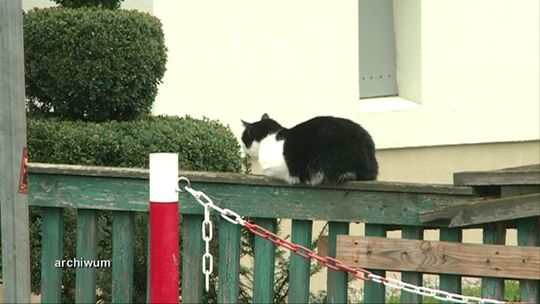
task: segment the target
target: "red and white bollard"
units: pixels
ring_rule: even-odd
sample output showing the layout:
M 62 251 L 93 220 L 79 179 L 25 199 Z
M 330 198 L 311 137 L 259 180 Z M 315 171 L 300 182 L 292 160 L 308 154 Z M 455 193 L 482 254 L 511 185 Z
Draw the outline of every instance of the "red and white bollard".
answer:
M 150 303 L 178 303 L 179 299 L 179 229 L 178 220 L 179 210 L 177 186 L 178 174 L 178 154 L 174 153 L 152 153 L 150 156 L 150 220 Z

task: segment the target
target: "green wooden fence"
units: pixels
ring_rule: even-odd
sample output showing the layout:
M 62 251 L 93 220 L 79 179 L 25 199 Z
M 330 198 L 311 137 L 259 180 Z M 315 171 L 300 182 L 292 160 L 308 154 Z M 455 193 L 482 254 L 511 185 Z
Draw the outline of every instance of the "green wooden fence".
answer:
M 276 218 L 292 219 L 291 241 L 304 246 L 311 246 L 312 223 L 315 219 L 329 222 L 328 254 L 334 257 L 340 249 L 337 245 L 338 235 L 349 234 L 349 222 L 366 222 L 366 236 L 385 236 L 388 229 L 401 229 L 403 239 L 423 239 L 423 228 L 440 228 L 440 239 L 453 242 L 461 242 L 462 227 L 484 227 L 484 244 L 504 244 L 504 228 L 517 227 L 519 246 L 539 246 L 538 211 L 533 207 L 505 212 L 497 223 L 485 222 L 491 210 L 476 204 L 484 197 L 513 197 L 540 192 L 540 171 L 537 166 L 520 177 L 513 176 L 514 180 L 489 180 L 489 176 L 472 176 L 478 173 L 465 173 L 456 175 L 455 180 L 461 186 L 373 182 L 351 182 L 343 185 L 314 187 L 291 186 L 259 176 L 216 173 L 184 172 L 196 189 L 204 191 L 218 204 L 250 218 L 270 230 L 276 230 Z M 60 302 L 61 296 L 61 268 L 55 268 L 52 261 L 62 259 L 63 221 L 63 207 L 73 207 L 78 209 L 77 238 L 77 258 L 96 259 L 97 246 L 96 242 L 98 211 L 113 210 L 113 302 L 123 303 L 132 301 L 134 243 L 133 234 L 134 212 L 148 212 L 148 170 L 37 164 L 30 164 L 30 205 L 43 207 L 42 303 Z M 202 207 L 185 193 L 180 193 L 182 221 L 182 301 L 186 303 L 202 302 L 204 284 L 201 269 L 201 260 L 204 246 L 201 237 Z M 238 302 L 239 285 L 240 227 L 220 219 L 219 226 L 219 264 L 214 267 L 219 281 L 218 300 L 221 304 Z M 256 240 L 253 302 L 269 303 L 273 298 L 275 248 L 263 240 Z M 305 303 L 309 298 L 309 262 L 292 254 L 290 266 L 290 288 L 288 302 L 293 303 Z M 81 303 L 95 302 L 96 272 L 95 268 L 78 268 L 76 274 L 76 302 Z M 329 270 L 327 281 L 327 302 L 342 303 L 347 301 L 347 273 Z M 483 278 L 483 296 L 503 298 L 504 278 Z M 522 301 L 539 301 L 539 280 L 520 280 Z M 384 303 L 384 286 L 367 282 L 365 290 L 365 303 Z M 454 274 L 440 274 L 440 289 L 456 292 L 461 292 L 461 276 Z M 422 284 L 422 273 L 408 271 L 403 273 L 403 281 Z M 463 221 L 463 213 L 475 207 L 488 212 L 474 217 L 474 213 Z M 420 303 L 422 299 L 414 295 L 402 294 L 402 301 Z M 384 274 L 384 268 L 375 271 Z M 462 220 L 455 224 L 461 214 Z

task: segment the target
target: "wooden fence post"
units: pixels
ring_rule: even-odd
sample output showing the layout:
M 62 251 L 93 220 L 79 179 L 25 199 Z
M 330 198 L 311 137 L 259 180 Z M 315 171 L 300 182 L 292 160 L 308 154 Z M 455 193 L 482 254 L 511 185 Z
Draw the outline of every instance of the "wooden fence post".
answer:
M 0 173 L 1 232 L 2 248 L 2 275 L 4 286 L 4 303 L 30 303 L 29 228 L 28 209 L 28 189 L 26 163 L 27 165 L 26 137 L 25 98 L 23 40 L 22 5 L 21 0 L 0 0 Z

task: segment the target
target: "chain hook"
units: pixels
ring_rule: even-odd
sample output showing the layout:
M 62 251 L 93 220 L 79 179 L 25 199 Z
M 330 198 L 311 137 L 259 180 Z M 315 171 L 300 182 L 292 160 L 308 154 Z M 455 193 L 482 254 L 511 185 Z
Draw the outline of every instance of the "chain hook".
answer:
M 181 182 L 185 182 L 187 183 L 186 187 L 191 188 L 191 184 L 188 178 L 187 178 L 183 176 L 178 178 L 177 183 L 178 184 L 176 190 L 178 192 L 183 192 L 182 187 L 181 189 L 180 184 Z

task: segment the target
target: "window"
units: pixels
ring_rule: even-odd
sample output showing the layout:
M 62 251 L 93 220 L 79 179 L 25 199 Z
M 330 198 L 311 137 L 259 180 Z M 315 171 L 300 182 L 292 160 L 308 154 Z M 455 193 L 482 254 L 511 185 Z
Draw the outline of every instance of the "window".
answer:
M 359 16 L 359 82 L 360 98 L 367 98 L 389 96 L 394 96 L 398 95 L 398 89 L 396 77 L 396 54 L 393 9 L 393 0 L 358 0 Z

